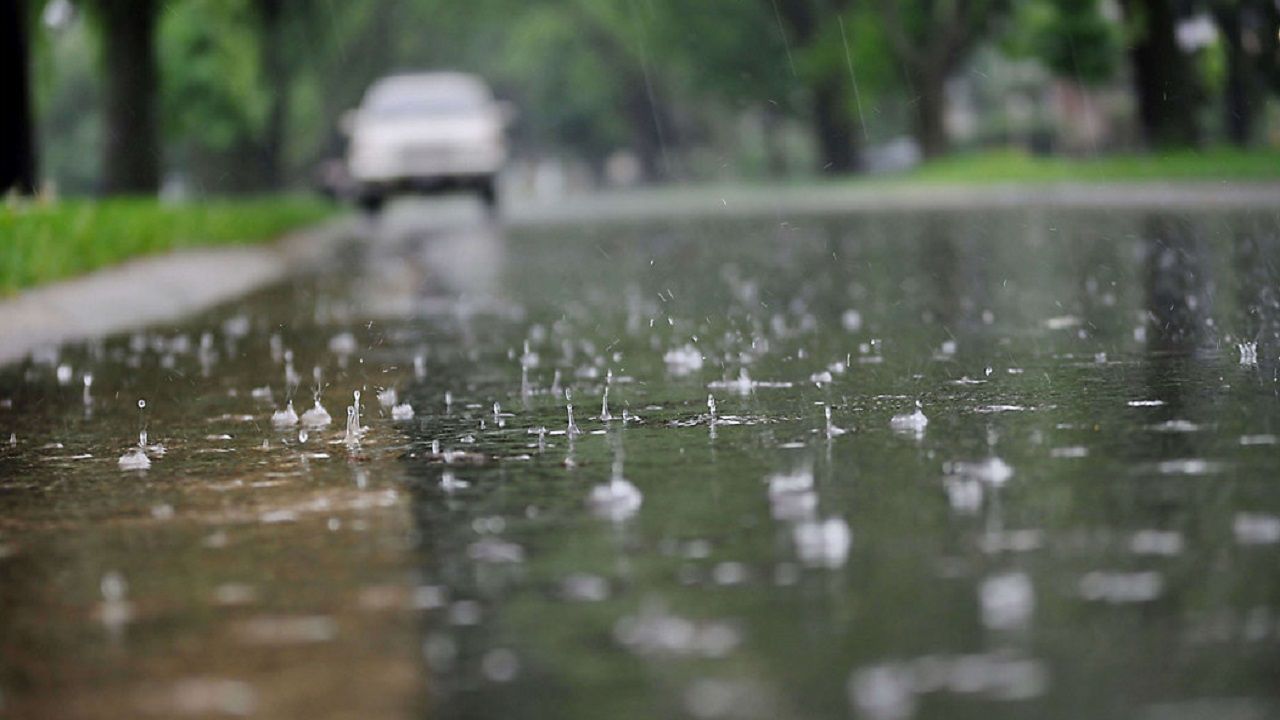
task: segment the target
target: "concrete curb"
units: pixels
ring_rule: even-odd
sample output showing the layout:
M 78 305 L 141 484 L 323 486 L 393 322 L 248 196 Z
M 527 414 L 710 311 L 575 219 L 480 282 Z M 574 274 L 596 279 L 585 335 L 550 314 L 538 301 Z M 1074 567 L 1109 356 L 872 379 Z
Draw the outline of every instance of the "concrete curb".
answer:
M 265 245 L 184 250 L 161 256 L 140 258 L 94 272 L 89 275 L 27 290 L 15 297 L 0 301 L 0 366 L 23 359 L 33 350 L 74 340 L 92 339 L 124 330 L 174 320 L 241 295 L 324 261 L 352 234 L 353 218 L 343 217 L 321 225 L 288 234 L 276 242 Z
M 572 202 L 514 204 L 503 220 L 514 226 L 535 226 L 582 222 L 638 221 L 657 218 L 784 217 L 789 214 L 820 214 L 976 210 L 1004 210 L 1022 208 L 1143 211 L 1280 210 L 1280 183 L 1163 182 L 1071 183 L 977 185 L 927 184 L 861 187 L 836 183 L 772 188 L 741 186 L 689 186 L 602 192 L 584 195 Z

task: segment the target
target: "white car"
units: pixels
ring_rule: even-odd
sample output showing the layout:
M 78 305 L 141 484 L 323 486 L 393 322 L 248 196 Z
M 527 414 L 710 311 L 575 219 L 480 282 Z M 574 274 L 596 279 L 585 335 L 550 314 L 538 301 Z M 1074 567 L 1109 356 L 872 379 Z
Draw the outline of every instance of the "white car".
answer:
M 432 192 L 456 189 L 475 190 L 490 209 L 497 204 L 496 178 L 506 159 L 505 129 L 512 115 L 509 106 L 495 100 L 488 86 L 479 78 L 461 73 L 441 72 L 389 76 L 376 82 L 367 91 L 358 109 L 345 115 L 342 124 L 350 139 L 346 167 L 359 204 L 375 213 L 389 195 L 407 192 Z

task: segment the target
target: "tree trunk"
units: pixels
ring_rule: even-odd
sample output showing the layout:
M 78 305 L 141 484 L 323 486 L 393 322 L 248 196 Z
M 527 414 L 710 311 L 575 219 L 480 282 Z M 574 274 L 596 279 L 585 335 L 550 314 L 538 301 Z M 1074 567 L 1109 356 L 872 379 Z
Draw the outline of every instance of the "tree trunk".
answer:
M 289 80 L 285 60 L 282 33 L 283 0 L 259 0 L 258 7 L 261 21 L 260 44 L 263 75 L 269 92 L 269 106 L 260 148 L 262 169 L 261 183 L 265 188 L 276 189 L 282 186 L 284 178 L 283 165 L 285 131 L 288 119 L 289 91 Z
M 782 179 L 788 175 L 788 167 L 785 149 L 783 145 L 781 136 L 782 128 L 781 116 L 773 106 L 767 103 L 760 109 L 760 114 L 763 137 L 763 147 L 767 176 L 774 179 Z
M 820 148 L 819 167 L 821 172 L 831 174 L 847 173 L 856 169 L 856 152 L 853 122 L 848 110 L 844 88 L 840 81 L 828 77 L 815 86 L 813 100 L 813 116 L 814 128 Z
M 928 69 L 915 75 L 914 83 L 918 96 L 914 121 L 914 134 L 924 159 L 932 159 L 945 154 L 949 148 L 949 143 L 945 128 L 945 77 L 942 73 Z
M 1262 104 L 1259 100 L 1253 65 L 1245 53 L 1241 9 L 1237 4 L 1217 3 L 1214 8 L 1214 14 L 1224 45 L 1226 65 L 1226 84 L 1224 94 L 1224 125 L 1228 138 L 1233 144 L 1243 147 L 1248 145 L 1252 139 L 1254 122 Z
M 26 0 L 0 0 L 0 73 L 4 78 L 0 87 L 6 89 L 5 111 L 0 113 L 0 193 L 14 190 L 22 194 L 34 194 L 36 187 L 36 164 L 31 101 L 27 6 Z
M 157 112 L 157 74 L 154 48 L 156 9 L 155 0 L 99 0 L 106 76 L 105 87 L 105 138 L 103 172 L 103 191 L 107 194 L 153 194 L 158 190 L 160 175 L 160 149 Z
M 852 121 L 849 115 L 843 77 L 828 72 L 828 76 L 816 79 L 812 84 L 813 93 L 811 111 L 814 133 L 819 148 L 818 167 L 821 172 L 831 174 L 847 173 L 856 169 L 857 161 L 856 138 Z M 832 16 L 845 10 L 849 3 L 841 1 L 833 2 L 820 9 L 808 0 L 770 0 L 771 7 L 798 48 L 805 48 L 814 43 L 819 34 L 824 10 Z
M 628 91 L 626 97 L 626 110 L 632 133 L 634 151 L 640 163 L 644 181 L 657 182 L 670 179 L 673 171 L 670 160 L 670 151 L 676 140 L 671 134 L 673 124 L 663 105 L 652 95 L 648 78 L 633 74 L 628 81 Z
M 1132 64 L 1140 127 L 1145 143 L 1150 147 L 1182 146 L 1193 145 L 1199 140 L 1196 118 L 1200 98 L 1189 59 L 1178 47 L 1175 36 L 1177 17 L 1172 0 L 1124 0 L 1123 6 L 1129 18 L 1140 20 L 1139 37 L 1134 38 L 1129 50 Z

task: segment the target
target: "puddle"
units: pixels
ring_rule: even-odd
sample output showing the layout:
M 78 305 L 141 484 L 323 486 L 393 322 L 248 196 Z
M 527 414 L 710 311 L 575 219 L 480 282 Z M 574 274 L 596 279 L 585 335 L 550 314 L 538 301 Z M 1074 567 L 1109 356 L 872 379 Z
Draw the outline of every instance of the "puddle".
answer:
M 1280 529 L 1277 279 L 1275 217 L 1025 211 L 829 217 L 526 229 L 434 221 L 428 208 L 403 207 L 368 231 L 337 272 L 303 276 L 182 323 L 43 352 L 0 372 L 0 634 L 5 638 L 0 697 L 15 716 L 608 717 L 939 718 L 961 716 L 1130 717 L 1162 708 L 1277 707 Z

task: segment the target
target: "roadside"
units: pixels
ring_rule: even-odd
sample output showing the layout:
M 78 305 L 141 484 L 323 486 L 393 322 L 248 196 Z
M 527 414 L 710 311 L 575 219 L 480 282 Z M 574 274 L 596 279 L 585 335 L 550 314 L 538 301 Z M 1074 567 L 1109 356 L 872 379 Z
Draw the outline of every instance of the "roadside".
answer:
M 585 194 L 574 205 L 564 200 L 513 202 L 506 215 L 512 222 L 534 224 L 582 221 L 617 221 L 658 216 L 775 216 L 797 212 L 830 213 L 982 208 L 995 209 L 1028 206 L 1086 209 L 1184 209 L 1267 208 L 1280 206 L 1280 150 L 1219 148 L 1204 150 L 1073 158 L 1059 156 L 1041 157 L 1010 149 L 956 154 L 901 172 L 764 183 L 742 182 L 678 184 Z
M 504 216 L 509 224 L 520 225 L 637 221 L 650 218 L 769 217 L 782 219 L 793 214 L 904 212 L 952 210 L 1036 208 L 1170 210 L 1252 209 L 1272 210 L 1280 206 L 1280 181 L 1248 183 L 1214 182 L 994 182 L 979 184 L 936 182 L 862 182 L 834 181 L 799 185 L 759 186 L 737 184 L 672 186 L 586 194 L 569 201 L 512 203 Z
M 1007 183 L 1045 183 L 1068 182 L 1078 183 L 1177 182 L 1280 182 L 1280 150 L 1268 148 L 1246 149 L 1225 147 L 1202 150 L 1186 150 L 1144 154 L 1110 154 L 1091 157 L 1039 156 L 1015 150 L 999 150 L 957 154 L 934 160 L 900 175 L 884 177 L 888 182 L 919 182 L 960 184 Z
M 642 221 L 657 218 L 762 217 L 780 219 L 805 214 L 1035 208 L 1175 210 L 1186 212 L 1219 209 L 1273 210 L 1280 206 L 1280 180 L 1265 182 L 995 182 L 975 184 L 938 181 L 865 181 L 832 181 L 780 186 L 722 185 L 680 185 L 570 196 L 548 203 L 512 197 L 502 213 L 502 223 L 510 227 L 582 223 Z M 191 248 L 138 258 L 79 277 L 27 289 L 10 298 L 0 298 L 0 365 L 21 359 L 34 350 L 72 340 L 89 339 L 177 318 L 234 298 L 300 270 L 328 261 L 342 242 L 358 234 L 359 217 L 348 215 L 297 230 L 275 243 L 245 244 L 233 234 L 231 223 L 203 236 L 230 246 Z M 444 221 L 457 204 L 433 204 L 437 221 Z M 77 228 L 78 237 L 93 238 L 92 226 Z M 191 234 L 167 247 L 194 245 Z M 100 265 L 108 262 L 101 253 L 92 262 Z M 299 222 L 307 216 L 300 211 L 291 222 Z M 257 228 L 271 228 L 271 222 L 261 221 Z
M 130 260 L 85 276 L 44 285 L 0 301 L 0 366 L 21 359 L 34 350 L 72 340 L 90 339 L 133 328 L 176 319 L 239 296 L 264 285 L 327 260 L 341 243 L 353 236 L 352 217 L 342 217 L 313 228 L 296 231 L 270 244 L 192 249 Z
M 221 199 L 172 203 L 149 198 L 76 199 L 55 201 L 14 202 L 0 208 L 0 297 L 25 288 L 79 275 L 139 256 L 160 254 L 184 248 L 255 244 L 273 240 L 288 231 L 316 224 L 340 211 L 336 205 L 307 196 L 271 196 L 251 199 Z

